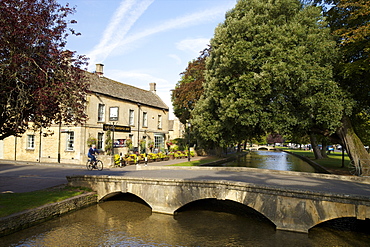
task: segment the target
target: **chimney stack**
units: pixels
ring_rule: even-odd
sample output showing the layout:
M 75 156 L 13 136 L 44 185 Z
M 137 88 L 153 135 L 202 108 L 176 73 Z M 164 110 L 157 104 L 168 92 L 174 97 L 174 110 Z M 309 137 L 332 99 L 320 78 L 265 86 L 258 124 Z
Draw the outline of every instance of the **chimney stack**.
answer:
M 104 76 L 103 75 L 103 66 L 105 65 L 101 64 L 96 64 L 96 69 L 95 73 L 100 77 Z
M 156 94 L 156 83 L 149 83 L 150 85 L 150 91 Z

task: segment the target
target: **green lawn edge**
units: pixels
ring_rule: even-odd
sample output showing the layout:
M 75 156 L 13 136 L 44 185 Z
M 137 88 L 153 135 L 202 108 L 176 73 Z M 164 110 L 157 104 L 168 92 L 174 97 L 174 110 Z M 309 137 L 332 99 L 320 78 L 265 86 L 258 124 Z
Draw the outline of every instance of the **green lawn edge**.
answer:
M 190 162 L 188 161 L 176 164 L 170 165 L 168 166 L 198 166 L 204 164 L 205 164 L 218 160 L 222 159 L 220 158 L 215 157 L 211 157 L 209 158 L 205 158 L 198 160 L 190 161 Z
M 0 194 L 0 217 L 4 217 L 12 214 L 35 208 L 48 204 L 58 202 L 82 194 L 91 190 L 84 188 L 64 186 L 60 186 L 56 187 L 50 188 L 49 189 L 20 193 L 4 193 Z

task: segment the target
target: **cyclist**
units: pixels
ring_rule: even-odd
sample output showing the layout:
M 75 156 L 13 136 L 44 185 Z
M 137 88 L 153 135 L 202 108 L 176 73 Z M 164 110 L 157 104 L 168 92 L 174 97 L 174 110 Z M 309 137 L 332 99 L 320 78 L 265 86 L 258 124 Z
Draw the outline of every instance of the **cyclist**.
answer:
M 91 161 L 89 162 L 94 165 L 95 165 L 96 161 L 96 155 L 99 154 L 98 150 L 96 149 L 96 145 L 92 145 L 89 150 L 88 153 L 88 159 L 89 157 Z

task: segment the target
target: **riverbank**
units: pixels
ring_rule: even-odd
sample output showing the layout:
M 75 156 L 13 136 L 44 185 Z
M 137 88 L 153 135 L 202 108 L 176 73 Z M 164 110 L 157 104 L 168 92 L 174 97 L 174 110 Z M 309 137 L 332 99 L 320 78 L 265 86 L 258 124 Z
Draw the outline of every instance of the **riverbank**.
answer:
M 311 162 L 315 163 L 323 168 L 332 174 L 346 176 L 354 176 L 352 175 L 351 175 L 348 167 L 350 162 L 348 155 L 345 152 L 344 155 L 340 152 L 332 152 L 328 154 L 328 158 L 321 159 L 319 160 L 315 159 L 314 153 L 310 150 L 296 149 L 281 148 L 282 151 L 285 151 L 291 153 Z
M 97 196 L 95 192 L 88 192 L 57 202 L 48 204 L 16 213 L 0 218 L 0 237 L 25 229 L 43 222 L 53 218 L 58 217 L 62 215 L 97 203 Z

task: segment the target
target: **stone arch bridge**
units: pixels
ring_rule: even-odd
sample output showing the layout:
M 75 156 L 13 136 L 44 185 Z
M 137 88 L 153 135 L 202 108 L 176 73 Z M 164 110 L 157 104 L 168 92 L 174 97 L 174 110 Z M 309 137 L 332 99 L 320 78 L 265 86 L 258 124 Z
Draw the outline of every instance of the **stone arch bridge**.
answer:
M 177 179 L 147 178 L 103 175 L 103 176 L 86 175 L 84 176 L 73 176 L 67 177 L 70 186 L 78 186 L 89 187 L 97 192 L 99 201 L 120 193 L 131 193 L 141 198 L 151 207 L 153 212 L 169 214 L 175 214 L 178 209 L 187 204 L 198 200 L 205 199 L 231 200 L 245 205 L 254 209 L 269 219 L 275 225 L 277 230 L 283 230 L 307 233 L 309 229 L 320 223 L 333 219 L 345 217 L 353 217 L 364 220 L 370 218 L 370 196 L 349 195 L 310 191 L 304 190 L 280 188 L 275 186 L 259 185 L 244 182 L 220 180 L 195 180 Z
M 268 151 L 272 150 L 276 150 L 276 147 L 275 146 L 261 145 L 256 145 L 251 147 L 248 149 L 253 150 L 268 150 Z

